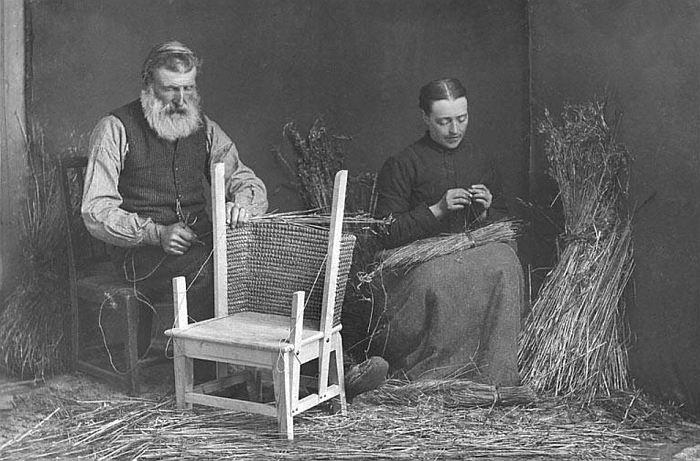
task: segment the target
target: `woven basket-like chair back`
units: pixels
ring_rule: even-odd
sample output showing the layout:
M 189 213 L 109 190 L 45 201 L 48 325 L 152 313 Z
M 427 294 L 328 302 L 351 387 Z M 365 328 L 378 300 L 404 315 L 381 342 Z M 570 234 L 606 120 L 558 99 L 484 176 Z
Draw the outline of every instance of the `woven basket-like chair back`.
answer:
M 304 319 L 320 320 L 321 315 L 328 247 L 329 230 L 286 222 L 258 221 L 227 230 L 227 293 L 229 314 L 248 311 L 290 316 L 292 293 L 301 290 L 306 292 Z M 342 234 L 333 326 L 340 324 L 345 289 L 352 260 L 355 236 L 350 234 Z

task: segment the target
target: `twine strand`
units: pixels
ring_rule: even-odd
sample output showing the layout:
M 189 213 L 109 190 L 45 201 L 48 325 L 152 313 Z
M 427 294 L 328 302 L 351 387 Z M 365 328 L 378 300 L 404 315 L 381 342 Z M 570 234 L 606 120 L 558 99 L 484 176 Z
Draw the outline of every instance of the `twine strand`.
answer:
M 135 247 L 129 249 L 125 254 L 122 266 L 125 280 L 132 284 L 132 292 L 137 300 L 147 306 L 158 319 L 161 319 L 157 310 L 146 296 L 137 289 L 137 282 L 141 282 L 152 276 L 163 263 L 169 255 L 165 254 L 152 270 L 142 277 L 137 277 L 135 263 Z M 119 375 L 124 375 L 134 371 L 135 367 L 129 367 L 124 371 L 120 371 L 114 362 L 114 357 L 108 343 L 107 337 L 102 320 L 104 307 L 109 302 L 115 304 L 113 293 L 105 293 L 105 297 L 100 306 L 98 314 L 98 326 L 101 333 L 101 338 L 106 351 L 111 368 Z M 207 256 L 186 288 L 187 293 L 192 285 L 201 274 L 204 268 L 212 256 L 219 242 L 217 241 L 212 243 L 212 249 Z M 168 355 L 168 349 L 172 341 L 170 336 L 166 343 L 164 354 L 167 360 L 174 357 Z M 151 343 L 138 359 L 137 364 L 143 360 L 148 354 L 151 349 Z M 131 263 L 131 277 L 127 269 L 129 258 Z M 170 328 L 175 328 L 174 321 Z

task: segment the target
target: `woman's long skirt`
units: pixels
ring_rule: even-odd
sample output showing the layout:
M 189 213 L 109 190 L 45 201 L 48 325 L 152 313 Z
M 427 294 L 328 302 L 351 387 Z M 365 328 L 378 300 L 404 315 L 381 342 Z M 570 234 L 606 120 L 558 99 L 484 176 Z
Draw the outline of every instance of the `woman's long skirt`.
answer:
M 381 355 L 387 360 L 394 372 L 402 373 L 411 380 L 459 377 L 496 385 L 507 386 L 517 385 L 520 379 L 517 367 L 517 351 L 522 307 L 524 300 L 524 287 L 522 267 L 514 250 L 507 244 L 498 243 L 481 246 L 431 260 L 413 268 L 404 274 L 384 274 L 375 281 L 375 313 L 378 306 L 384 318 L 380 319 L 378 330 L 372 336 L 369 351 L 371 355 Z

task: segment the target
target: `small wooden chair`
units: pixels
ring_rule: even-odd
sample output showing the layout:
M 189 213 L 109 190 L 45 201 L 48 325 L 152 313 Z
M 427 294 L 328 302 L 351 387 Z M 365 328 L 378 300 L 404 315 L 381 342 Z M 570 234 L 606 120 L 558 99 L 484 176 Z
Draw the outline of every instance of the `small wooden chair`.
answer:
M 188 325 L 185 279 L 174 278 L 175 327 L 165 332 L 173 338 L 176 401 L 178 408 L 190 408 L 193 403 L 278 417 L 281 438 L 293 439 L 293 416 L 331 399 L 336 399 L 342 413 L 346 412 L 340 314 L 355 238 L 342 232 L 347 171 L 340 171 L 335 178 L 330 230 L 264 219 L 229 230 L 225 224 L 225 209 L 223 165 L 215 165 L 213 173 L 213 200 L 215 295 L 216 318 Z M 276 405 L 249 400 L 211 395 L 211 393 L 244 381 L 254 390 L 252 399 L 260 398 L 258 373 L 249 371 L 226 376 L 225 364 L 269 370 L 272 375 Z M 193 362 L 195 358 L 218 362 L 218 379 L 195 387 L 193 379 Z M 318 377 L 312 378 L 315 392 L 300 397 L 301 364 L 318 361 Z
M 143 308 L 133 287 L 119 276 L 111 262 L 104 243 L 92 237 L 84 226 L 80 213 L 87 158 L 82 156 L 65 156 L 60 158 L 60 173 L 64 206 L 68 232 L 68 253 L 71 313 L 72 317 L 71 346 L 72 361 L 74 369 L 121 386 L 131 394 L 138 394 L 141 390 L 139 375 L 140 367 L 138 350 L 139 316 Z

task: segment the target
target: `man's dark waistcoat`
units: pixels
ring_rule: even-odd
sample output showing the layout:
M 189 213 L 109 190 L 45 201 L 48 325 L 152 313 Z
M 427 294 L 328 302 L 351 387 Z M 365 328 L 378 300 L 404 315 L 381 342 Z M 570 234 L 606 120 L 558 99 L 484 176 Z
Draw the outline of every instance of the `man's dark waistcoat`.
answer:
M 206 128 L 202 127 L 188 137 L 174 141 L 168 141 L 159 137 L 149 125 L 144 115 L 140 100 L 136 100 L 113 111 L 112 114 L 121 120 L 125 128 L 129 148 L 124 167 L 120 175 L 118 189 L 123 199 L 122 208 L 130 212 L 135 212 L 142 216 L 153 218 L 154 223 L 169 225 L 181 219 L 189 219 L 190 224 L 196 215 L 206 220 L 205 209 L 206 205 L 203 179 L 207 171 L 209 160 L 206 144 Z

